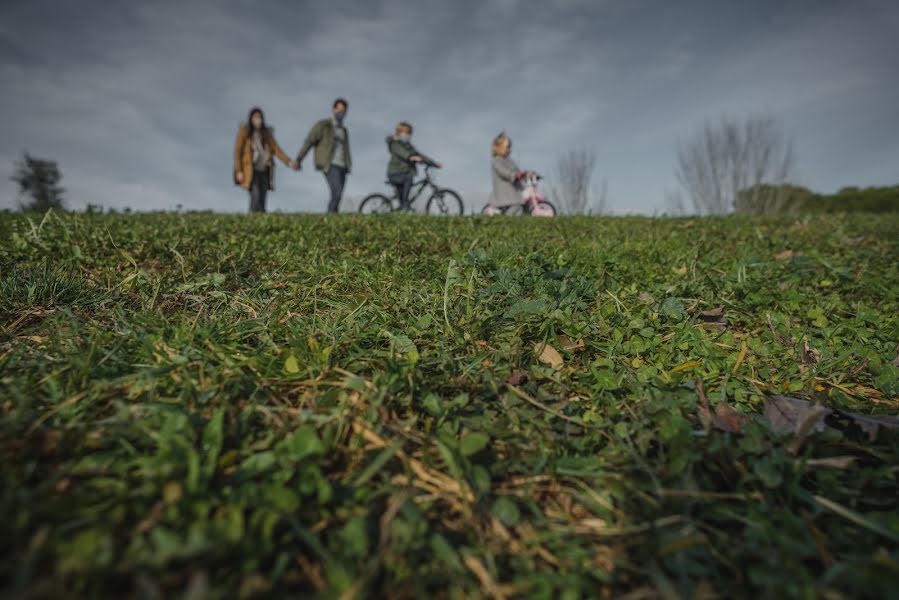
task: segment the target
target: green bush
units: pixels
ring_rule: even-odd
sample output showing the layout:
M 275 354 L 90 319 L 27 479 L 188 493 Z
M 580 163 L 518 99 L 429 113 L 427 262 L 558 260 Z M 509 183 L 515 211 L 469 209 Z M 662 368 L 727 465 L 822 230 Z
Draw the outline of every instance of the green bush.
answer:
M 846 187 L 834 194 L 820 194 L 803 187 L 789 184 L 777 185 L 762 184 L 748 188 L 738 193 L 734 206 L 736 213 L 772 213 L 783 212 L 828 213 L 851 212 L 880 213 L 899 212 L 899 186 L 858 188 L 854 187 Z
M 832 195 L 815 195 L 802 204 L 802 210 L 806 212 L 822 212 L 826 213 L 843 212 L 870 212 L 874 213 L 899 212 L 899 185 L 890 187 L 871 187 L 865 188 L 847 187 Z

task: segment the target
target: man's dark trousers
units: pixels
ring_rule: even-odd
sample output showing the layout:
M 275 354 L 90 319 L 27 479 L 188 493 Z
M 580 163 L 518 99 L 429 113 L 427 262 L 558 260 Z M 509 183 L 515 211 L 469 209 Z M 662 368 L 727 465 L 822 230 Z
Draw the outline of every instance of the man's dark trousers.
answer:
M 339 206 L 342 196 L 344 185 L 345 185 L 347 169 L 332 164 L 324 174 L 330 189 L 330 201 L 328 207 L 328 213 L 335 213 L 339 212 Z

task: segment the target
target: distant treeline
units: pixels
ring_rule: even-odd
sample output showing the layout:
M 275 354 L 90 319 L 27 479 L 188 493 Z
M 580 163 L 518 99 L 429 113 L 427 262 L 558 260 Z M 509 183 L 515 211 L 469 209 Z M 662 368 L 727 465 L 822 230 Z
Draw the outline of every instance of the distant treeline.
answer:
M 806 212 L 830 213 L 845 212 L 863 212 L 876 213 L 899 212 L 899 185 L 890 187 L 870 187 L 864 188 L 846 187 L 833 194 L 820 194 L 803 187 L 789 184 L 775 185 L 761 184 L 739 192 L 734 205 L 735 211 L 739 213 Z

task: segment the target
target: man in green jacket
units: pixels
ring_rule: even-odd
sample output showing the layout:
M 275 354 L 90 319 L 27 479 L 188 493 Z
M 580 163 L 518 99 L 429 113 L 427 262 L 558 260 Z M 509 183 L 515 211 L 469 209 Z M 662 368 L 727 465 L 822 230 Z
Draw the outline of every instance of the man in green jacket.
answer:
M 338 98 L 333 103 L 331 117 L 319 121 L 311 128 L 296 158 L 297 170 L 301 169 L 301 164 L 307 153 L 314 147 L 314 160 L 315 168 L 323 173 L 330 188 L 330 200 L 327 212 L 334 213 L 338 212 L 347 174 L 352 170 L 349 137 L 347 130 L 343 124 L 348 106 L 346 99 Z
M 390 159 L 387 170 L 388 180 L 395 186 L 400 202 L 400 209 L 407 211 L 412 209 L 408 198 L 419 163 L 440 168 L 441 164 L 417 151 L 410 141 L 413 129 L 411 124 L 405 121 L 398 124 L 395 131 L 395 136 L 390 136 L 386 139 L 390 155 Z

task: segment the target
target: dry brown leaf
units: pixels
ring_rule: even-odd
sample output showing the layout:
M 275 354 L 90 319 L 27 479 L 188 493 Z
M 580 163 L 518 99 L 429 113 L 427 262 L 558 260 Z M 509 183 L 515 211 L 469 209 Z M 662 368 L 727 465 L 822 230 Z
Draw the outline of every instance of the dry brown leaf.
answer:
M 899 428 L 899 417 L 891 416 L 882 416 L 880 417 L 868 416 L 842 411 L 836 411 L 839 416 L 847 417 L 852 423 L 867 433 L 869 440 L 873 442 L 876 438 L 881 427 L 889 429 L 895 429 Z
M 565 336 L 561 336 L 560 341 L 562 344 L 562 350 L 569 351 L 583 349 L 585 346 L 583 339 L 574 340 L 574 342 Z
M 722 316 L 724 312 L 724 306 L 718 306 L 718 307 L 703 311 L 700 313 L 700 317 L 706 320 L 716 320 Z
M 892 429 L 899 428 L 899 417 L 893 416 L 870 416 L 839 410 L 834 410 L 796 398 L 778 395 L 771 395 L 766 401 L 763 412 L 764 417 L 768 420 L 773 431 L 780 433 L 796 433 L 799 438 L 801 433 L 805 438 L 811 431 L 823 431 L 826 427 L 824 419 L 831 415 L 847 420 L 851 424 L 859 428 L 867 434 L 870 441 L 875 441 L 881 427 Z M 802 430 L 808 428 L 804 435 Z
M 741 431 L 743 425 L 750 419 L 736 410 L 728 404 L 722 403 L 717 405 L 713 421 L 713 425 L 717 428 L 721 430 L 733 433 L 737 433 Z
M 796 431 L 800 423 L 804 422 L 815 406 L 810 403 L 800 399 L 778 395 L 773 395 L 768 397 L 763 410 L 763 415 L 770 424 L 773 431 L 777 433 L 791 433 Z M 820 421 L 815 424 L 815 431 L 824 431 L 823 414 Z
M 820 405 L 815 405 L 809 410 L 797 424 L 794 437 L 789 444 L 786 449 L 789 454 L 794 455 L 798 454 L 805 442 L 809 434 L 816 429 L 822 424 L 825 417 L 833 411 Z
M 535 352 L 539 352 L 538 359 L 539 361 L 549 365 L 554 369 L 560 369 L 564 364 L 564 360 L 558 351 L 549 344 L 543 345 L 541 350 L 541 344 L 535 344 Z
M 527 380 L 527 372 L 519 369 L 513 371 L 511 375 L 506 379 L 506 383 L 513 385 L 520 385 Z
M 775 259 L 781 261 L 788 260 L 792 258 L 798 254 L 789 249 L 787 249 L 779 253 L 774 256 Z

